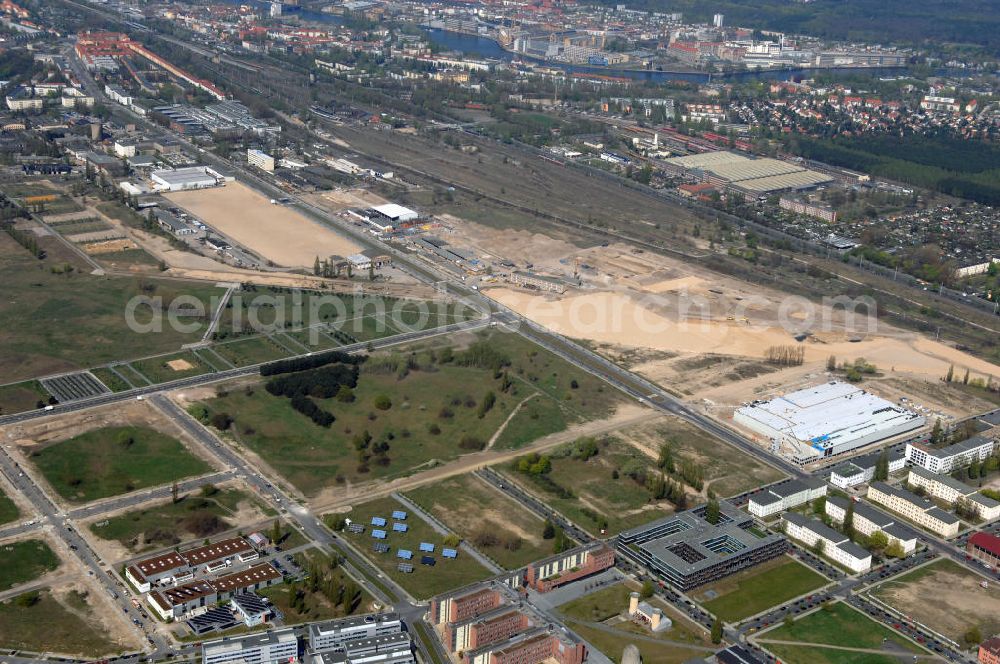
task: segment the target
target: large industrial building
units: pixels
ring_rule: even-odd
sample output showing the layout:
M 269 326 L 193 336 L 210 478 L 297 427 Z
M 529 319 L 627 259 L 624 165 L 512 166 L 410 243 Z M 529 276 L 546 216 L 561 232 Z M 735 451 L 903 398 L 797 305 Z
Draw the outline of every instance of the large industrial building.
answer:
M 668 169 L 678 174 L 694 177 L 717 186 L 756 197 L 778 192 L 807 190 L 832 181 L 833 177 L 806 169 L 796 164 L 769 158 L 754 159 L 729 151 L 718 151 L 672 158 L 665 161 Z
M 150 177 L 155 190 L 171 192 L 206 188 L 218 186 L 235 179 L 232 175 L 208 166 L 192 166 L 182 168 L 158 170 L 151 172 Z
M 778 448 L 785 445 L 791 448 L 795 457 L 805 461 L 818 456 L 829 457 L 881 441 L 924 426 L 925 418 L 847 383 L 834 381 L 787 394 L 770 400 L 750 402 L 734 412 L 734 422 L 764 437 Z
M 683 591 L 712 582 L 781 555 L 787 550 L 788 542 L 780 535 L 751 530 L 755 520 L 728 502 L 720 501 L 720 518 L 716 524 L 709 523 L 705 517 L 705 506 L 672 515 L 620 534 L 616 540 L 619 554 L 650 570 L 669 584 Z

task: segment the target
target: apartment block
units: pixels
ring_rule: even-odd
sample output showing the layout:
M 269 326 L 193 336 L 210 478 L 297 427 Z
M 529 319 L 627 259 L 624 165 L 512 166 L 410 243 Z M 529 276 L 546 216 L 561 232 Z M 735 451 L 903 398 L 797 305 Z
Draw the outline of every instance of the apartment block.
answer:
M 883 482 L 875 482 L 869 488 L 867 495 L 868 499 L 887 508 L 914 523 L 946 538 L 954 537 L 959 533 L 960 521 L 956 516 L 936 507 L 934 503 L 907 490 L 893 487 Z
M 908 485 L 923 488 L 928 495 L 953 505 L 963 499 L 975 512 L 977 518 L 987 521 L 991 521 L 1000 517 L 1000 502 L 992 499 L 979 493 L 976 489 L 961 482 L 948 475 L 940 475 L 929 472 L 920 467 L 912 467 L 909 472 L 908 479 Z
M 874 477 L 875 469 L 881 450 L 857 457 L 839 464 L 832 469 L 829 480 L 832 485 L 839 488 L 845 489 L 872 481 Z M 889 473 L 894 473 L 904 469 L 906 461 L 905 451 L 887 450 Z
M 602 571 L 614 566 L 615 555 L 613 550 L 601 542 L 595 542 L 550 557 L 528 565 L 526 571 L 526 583 L 539 592 L 545 592 L 573 581 Z
M 934 448 L 921 443 L 906 443 L 906 461 L 912 465 L 921 467 L 933 473 L 946 474 L 970 464 L 975 460 L 982 461 L 992 454 L 996 442 L 983 436 L 974 436 L 968 439 L 944 448 Z
M 789 480 L 778 485 L 766 488 L 750 497 L 748 505 L 748 511 L 755 516 L 763 518 L 798 506 L 826 495 L 827 491 L 827 483 L 821 478 L 809 478 L 804 480 Z
M 885 534 L 890 545 L 897 541 L 905 554 L 910 554 L 915 550 L 917 543 L 917 535 L 913 530 L 901 523 L 891 516 L 865 503 L 854 502 L 853 529 L 866 536 L 870 536 L 875 532 L 879 531 Z M 849 500 L 836 496 L 828 496 L 825 505 L 825 512 L 836 524 L 842 524 L 846 517 Z
M 787 512 L 781 517 L 785 527 L 785 532 L 788 537 L 811 547 L 822 541 L 824 555 L 855 573 L 863 573 L 871 568 L 872 557 L 869 552 L 853 542 L 845 535 L 836 531 L 818 520 L 806 517 L 796 512 Z

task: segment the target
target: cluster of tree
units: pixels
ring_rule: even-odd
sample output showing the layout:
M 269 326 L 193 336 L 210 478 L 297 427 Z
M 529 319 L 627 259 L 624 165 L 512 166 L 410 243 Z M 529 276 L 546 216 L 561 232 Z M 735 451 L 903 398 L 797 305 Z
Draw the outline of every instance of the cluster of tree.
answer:
M 473 543 L 477 548 L 486 549 L 499 548 L 508 551 L 517 551 L 522 547 L 523 542 L 522 538 L 514 533 L 505 530 L 499 525 L 493 522 L 487 521 L 477 530 L 472 539 Z
M 510 365 L 510 357 L 495 348 L 492 344 L 485 340 L 481 340 L 474 343 L 464 350 L 454 354 L 453 358 L 454 364 L 460 366 L 492 370 L 497 378 L 501 377 L 502 369 Z
M 667 500 L 674 504 L 675 508 L 679 510 L 687 509 L 687 497 L 683 483 L 675 481 L 661 473 L 648 473 L 645 478 L 645 487 L 650 492 L 652 500 Z
M 702 467 L 693 461 L 682 458 L 679 462 L 675 459 L 672 442 L 668 441 L 661 445 L 656 465 L 668 475 L 677 476 L 686 483 L 699 492 L 704 487 L 704 472 Z
M 858 358 L 852 363 L 845 362 L 842 367 L 845 373 L 845 378 L 850 382 L 859 382 L 867 375 L 873 375 L 877 373 L 877 367 L 873 364 L 868 362 L 863 358 Z
M 521 473 L 535 476 L 539 476 L 547 474 L 551 471 L 552 465 L 550 457 L 533 452 L 517 459 L 514 463 L 514 469 Z
M 483 419 L 488 412 L 493 408 L 496 402 L 496 394 L 492 391 L 487 391 L 480 403 L 477 413 L 478 419 Z
M 36 236 L 32 233 L 30 233 L 16 229 L 12 223 L 4 222 L 0 226 L 9 236 L 33 255 L 36 259 L 44 259 L 46 255 L 45 251 L 39 245 Z
M 307 602 L 307 596 L 311 594 L 320 594 L 332 605 L 340 608 L 343 615 L 348 615 L 357 610 L 363 598 L 363 593 L 360 587 L 339 571 L 340 560 L 334 556 L 326 565 L 314 559 L 306 565 L 306 576 L 301 585 L 295 583 L 289 584 L 289 605 L 299 616 L 310 612 Z
M 362 356 L 356 356 L 335 350 L 329 350 L 310 355 L 272 362 L 261 366 L 260 373 L 264 376 L 296 372 L 318 368 L 332 363 L 349 364 L 359 364 L 366 359 Z
M 265 385 L 267 392 L 275 396 L 295 397 L 300 396 L 310 396 L 318 398 L 328 398 L 336 396 L 343 385 L 353 389 L 357 385 L 358 373 L 358 367 L 354 365 L 337 364 L 330 366 L 325 366 L 315 369 L 280 375 L 270 379 Z
M 600 450 L 600 445 L 596 438 L 590 437 L 583 437 L 574 442 L 570 450 L 569 454 L 571 458 L 582 461 L 586 461 L 593 457 L 598 455 Z
M 799 366 L 803 364 L 804 360 L 805 349 L 803 346 L 783 345 L 769 346 L 765 352 L 765 358 L 768 363 L 786 367 L 791 366 Z
M 315 402 L 307 396 L 295 395 L 290 400 L 290 404 L 293 409 L 307 416 L 316 424 L 322 427 L 328 428 L 335 420 L 335 416 L 331 413 L 317 406 Z
M 547 518 L 544 522 L 542 536 L 544 540 L 553 540 L 553 553 L 560 553 L 573 547 L 573 543 L 572 539 L 565 535 L 564 531 Z M 606 528 L 606 521 L 603 527 Z

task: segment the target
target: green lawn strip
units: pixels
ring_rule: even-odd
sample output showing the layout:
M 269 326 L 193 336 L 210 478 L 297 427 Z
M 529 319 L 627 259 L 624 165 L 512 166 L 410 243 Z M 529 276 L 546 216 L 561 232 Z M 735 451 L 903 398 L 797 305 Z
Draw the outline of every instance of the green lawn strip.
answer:
M 160 266 L 161 262 L 153 256 L 140 248 L 135 248 L 97 254 L 93 255 L 93 258 L 103 265 L 108 265 L 115 268 L 124 269 L 132 266 L 145 267 Z
M 92 532 L 103 539 L 117 541 L 133 552 L 175 546 L 186 540 L 206 538 L 229 529 L 234 525 L 228 518 L 234 514 L 240 502 L 247 500 L 256 501 L 247 493 L 238 489 L 222 489 L 213 494 L 200 491 L 181 497 L 178 502 L 169 501 L 130 511 L 115 517 L 98 521 L 89 526 Z
M 879 649 L 885 639 L 889 640 L 912 652 L 921 653 L 925 651 L 893 631 L 877 623 L 843 602 L 838 602 L 809 614 L 796 620 L 790 625 L 784 625 L 760 635 L 760 639 L 769 639 L 861 648 Z
M 633 469 L 644 470 L 654 469 L 654 461 L 631 446 L 615 438 L 602 438 L 599 442 L 599 453 L 585 461 L 571 455 L 573 444 L 563 446 L 549 453 L 552 469 L 544 478 L 514 471 L 514 464 L 505 464 L 496 468 L 535 494 L 579 526 L 597 535 L 606 522 L 606 535 L 611 535 L 671 513 L 673 506 L 667 501 L 653 501 L 651 492 L 627 474 Z M 565 490 L 559 493 L 553 484 Z
M 417 599 L 426 599 L 441 593 L 491 576 L 491 572 L 481 565 L 464 551 L 459 551 L 457 559 L 444 559 L 440 552 L 445 545 L 444 538 L 412 512 L 405 521 L 409 528 L 406 533 L 393 532 L 391 515 L 394 510 L 408 510 L 390 496 L 354 507 L 346 516 L 354 522 L 365 526 L 365 532 L 356 534 L 345 531 L 342 536 L 350 542 L 378 568 Z M 379 515 L 388 520 L 387 538 L 381 541 L 372 537 L 371 518 Z M 436 560 L 436 565 L 432 567 L 421 564 L 420 542 L 434 543 L 435 551 L 431 554 Z M 399 562 L 408 562 L 414 566 L 414 572 L 407 574 L 397 570 Z M 383 542 L 391 548 L 388 553 L 376 553 L 372 546 L 377 542 Z M 399 549 L 411 550 L 414 559 L 405 561 L 396 556 Z
M 122 652 L 122 648 L 116 644 L 99 628 L 99 620 L 88 600 L 82 594 L 72 591 L 61 601 L 57 600 L 50 591 L 42 591 L 37 594 L 35 602 L 29 606 L 24 606 L 16 598 L 0 603 L 0 647 L 38 652 L 52 652 L 93 658 Z
M 726 622 L 733 622 L 755 614 L 821 587 L 829 581 L 816 572 L 788 557 L 782 557 L 766 565 L 743 572 L 693 592 L 696 597 L 703 597 L 707 589 L 715 589 L 720 596 L 702 603 L 702 607 Z
M 212 369 L 203 362 L 192 351 L 185 351 L 178 353 L 148 358 L 131 362 L 131 367 L 155 383 L 161 383 L 188 377 L 201 375 L 212 372 Z M 190 368 L 182 368 L 174 369 L 169 366 L 169 362 L 185 362 L 191 365 Z
M 552 540 L 542 539 L 543 520 L 472 475 L 462 475 L 407 492 L 407 497 L 429 512 L 450 529 L 483 553 L 507 569 L 515 569 L 552 554 Z
M 193 455 L 176 439 L 147 427 L 110 427 L 93 430 L 70 439 L 53 444 L 31 453 L 31 459 L 59 495 L 72 502 L 84 502 L 168 483 L 182 478 L 209 472 L 212 467 Z
M 90 370 L 92 374 L 113 392 L 120 392 L 132 389 L 128 383 L 112 371 L 106 367 L 100 367 Z
M 0 524 L 5 524 L 17 519 L 20 513 L 16 505 L 11 498 L 2 491 L 0 491 Z
M 252 337 L 246 339 L 213 345 L 212 350 L 236 366 L 241 367 L 289 357 L 291 354 L 277 343 L 265 337 Z
M 0 560 L 4 561 L 0 568 L 0 590 L 5 590 L 33 580 L 57 568 L 60 563 L 59 558 L 43 540 L 36 539 L 11 542 L 0 545 Z
M 816 646 L 799 646 L 767 643 L 761 645 L 777 657 L 783 664 L 898 664 L 901 660 L 898 656 L 846 651 Z
M 342 344 L 338 342 L 328 335 L 320 325 L 312 328 L 298 330 L 286 331 L 284 334 L 290 337 L 310 350 L 319 350 L 340 347 Z
M 30 380 L 0 387 L 0 415 L 4 415 L 33 410 L 39 407 L 39 401 L 44 407 L 50 396 L 38 380 Z

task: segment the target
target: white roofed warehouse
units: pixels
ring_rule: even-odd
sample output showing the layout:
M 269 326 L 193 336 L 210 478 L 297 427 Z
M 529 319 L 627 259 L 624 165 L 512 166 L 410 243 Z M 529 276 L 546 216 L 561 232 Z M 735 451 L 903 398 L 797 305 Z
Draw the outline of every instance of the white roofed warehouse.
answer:
M 758 434 L 776 445 L 791 447 L 796 458 L 829 457 L 881 441 L 924 426 L 925 418 L 855 386 L 836 380 L 765 401 L 754 401 L 734 411 L 734 422 Z

